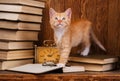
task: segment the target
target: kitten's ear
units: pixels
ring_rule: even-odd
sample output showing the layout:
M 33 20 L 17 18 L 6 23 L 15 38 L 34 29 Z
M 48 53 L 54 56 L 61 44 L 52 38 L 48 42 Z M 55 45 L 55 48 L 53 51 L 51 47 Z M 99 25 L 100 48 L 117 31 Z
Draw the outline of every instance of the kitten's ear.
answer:
M 71 8 L 68 8 L 65 12 L 69 19 L 70 18 L 71 18 L 72 11 Z
M 51 9 L 50 7 L 49 12 L 50 17 L 52 17 L 56 12 L 52 7 Z

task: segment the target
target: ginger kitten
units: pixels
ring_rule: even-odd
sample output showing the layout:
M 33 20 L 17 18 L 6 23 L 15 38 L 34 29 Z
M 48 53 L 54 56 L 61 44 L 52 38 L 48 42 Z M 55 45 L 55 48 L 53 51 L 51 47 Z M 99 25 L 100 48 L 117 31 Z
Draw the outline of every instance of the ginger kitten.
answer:
M 101 49 L 105 51 L 105 48 L 103 46 L 98 40 L 95 36 L 92 30 L 91 23 L 90 21 L 83 19 L 80 20 L 75 22 L 76 23 L 71 23 L 71 16 L 72 12 L 70 8 L 68 8 L 65 12 L 59 13 L 54 10 L 55 9 L 50 8 L 49 15 L 50 13 L 50 21 L 51 27 L 54 31 L 54 39 L 56 44 L 60 51 L 60 59 L 58 64 L 56 65 L 61 66 L 66 66 L 64 65 L 68 62 L 67 61 L 72 47 L 78 46 L 81 43 L 83 43 L 85 47 L 83 51 L 82 50 L 81 55 L 86 56 L 88 55 L 90 48 L 91 44 L 90 41 L 90 37 L 92 37 L 96 43 Z

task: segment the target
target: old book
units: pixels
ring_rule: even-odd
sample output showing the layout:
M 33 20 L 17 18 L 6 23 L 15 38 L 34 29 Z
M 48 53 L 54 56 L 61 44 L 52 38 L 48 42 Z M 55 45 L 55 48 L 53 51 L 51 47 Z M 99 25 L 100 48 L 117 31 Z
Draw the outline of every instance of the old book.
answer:
M 24 65 L 12 68 L 7 69 L 7 70 L 12 71 L 21 72 L 26 73 L 39 74 L 48 72 L 60 69 L 62 69 L 62 67 L 54 66 L 44 66 L 41 64 L 28 64 Z
M 18 31 L 4 30 L 0 30 L 0 40 L 5 40 L 18 41 L 37 41 L 38 39 L 38 32 L 34 31 Z
M 104 64 L 113 63 L 118 61 L 118 57 L 109 55 L 108 54 L 106 55 L 99 54 L 98 56 L 97 54 L 95 55 L 82 56 L 75 54 L 77 55 L 72 55 L 69 57 L 69 61 L 78 62 L 89 63 L 100 64 Z
M 23 14 L 15 13 L 4 12 L 0 12 L 0 20 L 5 20 L 18 21 L 30 22 L 41 23 L 42 21 L 42 16 L 36 15 Z
M 42 11 L 43 9 L 33 7 L 21 5 L 12 5 L 4 4 L 0 4 L 0 11 L 6 12 L 10 12 L 23 13 L 33 14 L 42 15 Z
M 81 66 L 85 67 L 85 70 L 88 71 L 107 71 L 112 70 L 116 68 L 116 64 L 115 63 L 103 64 L 95 64 L 87 63 L 73 62 L 69 62 L 70 65 L 75 66 Z
M 19 22 L 5 21 L 0 20 L 0 28 L 7 29 L 20 30 L 31 30 L 40 31 L 40 24 L 35 23 L 31 23 Z
M 27 64 L 32 63 L 33 63 L 33 59 L 23 59 L 19 60 L 1 60 L 0 63 L 0 70 L 5 70 L 9 68 L 17 67 L 18 66 Z
M 20 42 L 6 41 L 0 41 L 0 50 L 15 50 L 20 49 L 18 50 L 23 49 L 33 49 L 33 42 Z
M 2 3 L 7 4 L 13 4 L 22 5 L 26 5 L 35 7 L 44 8 L 45 6 L 45 2 L 43 2 L 32 0 L 0 0 L 0 3 L 4 4 Z
M 69 66 L 63 67 L 63 71 L 64 73 L 73 72 L 81 72 L 85 71 L 85 68 L 84 67 L 79 65 L 80 66 Z
M 18 50 L 6 51 L 0 50 L 0 59 L 5 60 L 11 60 L 16 59 L 20 59 L 33 58 L 34 56 L 34 51 L 32 50 Z

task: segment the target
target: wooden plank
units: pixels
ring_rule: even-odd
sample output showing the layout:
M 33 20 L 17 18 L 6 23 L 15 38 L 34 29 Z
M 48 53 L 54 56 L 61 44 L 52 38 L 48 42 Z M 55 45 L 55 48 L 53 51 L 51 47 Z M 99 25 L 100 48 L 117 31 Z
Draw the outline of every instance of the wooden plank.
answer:
M 94 32 L 97 37 L 98 37 L 97 35 L 96 26 L 96 22 L 97 24 L 96 20 L 96 16 L 97 12 L 96 7 L 96 0 L 92 0 L 91 2 L 91 0 L 87 0 L 86 9 L 86 13 L 87 19 L 91 21 L 92 23 L 92 27 Z M 91 48 L 90 53 L 94 53 L 97 52 L 98 48 L 99 47 L 95 44 L 96 43 L 92 41 L 92 42 L 91 46 L 92 44 Z
M 8 80 L 6 81 L 22 81 L 20 80 L 25 81 L 97 81 L 95 80 L 100 81 L 119 81 L 120 79 L 120 72 L 88 72 L 72 73 L 61 73 L 53 74 L 55 73 L 47 74 L 34 75 L 32 74 L 27 74 L 12 72 L 1 71 L 0 74 L 0 80 L 2 81 L 6 80 L 4 81 Z
M 97 12 L 96 13 L 96 29 L 95 27 L 97 37 L 98 39 L 105 48 L 108 49 L 106 48 L 107 46 L 106 47 L 107 42 L 106 39 L 108 35 L 107 36 L 108 24 L 108 0 L 97 0 L 96 4 L 97 2 L 96 6 L 97 4 L 96 8 Z M 96 51 L 99 53 L 103 51 L 101 50 Z
M 120 40 L 118 40 L 119 35 L 120 36 L 118 32 L 120 32 L 118 29 L 119 27 L 119 20 L 118 22 L 119 18 L 119 14 L 118 9 L 119 6 L 118 1 L 120 0 L 109 0 L 109 10 L 108 14 L 109 12 L 108 17 L 108 38 L 106 39 L 108 42 L 107 41 L 108 51 L 109 54 L 120 55 L 118 51 L 120 50 L 119 46 L 120 46 L 119 44 Z

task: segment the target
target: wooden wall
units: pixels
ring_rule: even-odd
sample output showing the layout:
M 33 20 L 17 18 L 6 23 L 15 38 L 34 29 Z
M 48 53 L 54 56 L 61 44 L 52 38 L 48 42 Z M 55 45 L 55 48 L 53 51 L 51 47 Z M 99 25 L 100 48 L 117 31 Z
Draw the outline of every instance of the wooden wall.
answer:
M 44 11 L 43 19 L 42 30 L 40 33 L 39 38 L 40 42 L 41 42 L 46 39 L 53 39 L 53 32 L 50 27 L 49 22 L 49 8 L 51 7 L 55 9 L 56 11 L 61 12 L 67 9 L 68 8 L 72 8 L 72 21 L 74 21 L 80 18 L 83 10 L 84 14 L 84 16 L 88 19 L 93 22 L 93 28 L 95 33 L 99 40 L 100 40 L 107 50 L 107 52 L 106 53 L 115 55 L 119 55 L 120 57 L 120 0 L 46 0 L 46 7 Z M 99 53 L 103 53 L 95 43 L 92 43 L 92 48 L 91 50 L 94 54 L 95 52 Z

